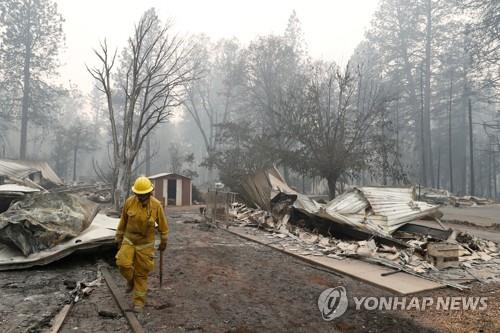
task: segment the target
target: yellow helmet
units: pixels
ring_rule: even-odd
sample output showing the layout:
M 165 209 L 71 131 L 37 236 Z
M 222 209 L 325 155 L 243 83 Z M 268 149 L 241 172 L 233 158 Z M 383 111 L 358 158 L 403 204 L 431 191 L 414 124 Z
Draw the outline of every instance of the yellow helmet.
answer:
M 154 187 L 150 179 L 144 176 L 139 176 L 136 180 L 133 187 L 132 186 L 132 191 L 136 194 L 144 194 L 149 193 L 153 191 Z

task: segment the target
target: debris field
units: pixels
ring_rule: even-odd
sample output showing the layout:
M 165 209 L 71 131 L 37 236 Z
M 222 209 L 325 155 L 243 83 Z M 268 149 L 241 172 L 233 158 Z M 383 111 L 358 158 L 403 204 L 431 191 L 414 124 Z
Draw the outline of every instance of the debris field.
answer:
M 498 242 L 478 236 L 481 229 L 469 224 L 471 232 L 450 228 L 435 200 L 422 195 L 418 201 L 416 188 L 354 187 L 329 202 L 320 203 L 289 187 L 276 169 L 266 170 L 248 176 L 242 181 L 244 192 L 221 204 L 218 199 L 205 205 L 167 208 L 171 234 L 165 260 L 164 285 L 160 288 L 158 254 L 155 269 L 149 280 L 150 287 L 145 312 L 135 315 L 131 313 L 125 283 L 115 265 L 114 233 L 119 219 L 109 210 L 110 192 L 106 186 L 62 186 L 44 164 L 24 165 L 9 161 L 0 161 L 0 174 L 3 178 L 0 193 L 0 324 L 1 332 L 265 332 L 309 332 L 318 331 L 351 332 L 499 332 L 500 255 Z M 318 297 L 326 288 L 345 286 L 351 297 L 412 296 L 427 297 L 450 296 L 483 296 L 489 299 L 487 311 L 358 311 L 350 301 L 346 314 L 332 322 L 323 320 L 318 309 Z M 490 234 L 500 233 L 492 228 Z

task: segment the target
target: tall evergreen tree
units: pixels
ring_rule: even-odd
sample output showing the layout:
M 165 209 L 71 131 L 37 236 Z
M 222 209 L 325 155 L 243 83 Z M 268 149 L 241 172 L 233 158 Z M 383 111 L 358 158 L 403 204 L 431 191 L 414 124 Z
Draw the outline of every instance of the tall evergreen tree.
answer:
M 21 123 L 20 132 L 20 159 L 26 158 L 27 152 L 28 124 L 30 120 L 40 114 L 50 113 L 51 100 L 55 97 L 51 93 L 52 87 L 49 81 L 50 76 L 54 74 L 58 66 L 58 56 L 60 47 L 64 37 L 62 28 L 63 18 L 59 13 L 55 2 L 51 0 L 5 0 L 0 3 L 0 38 L 2 42 L 0 46 L 0 63 L 3 79 L 18 88 L 15 92 L 22 93 L 20 114 Z

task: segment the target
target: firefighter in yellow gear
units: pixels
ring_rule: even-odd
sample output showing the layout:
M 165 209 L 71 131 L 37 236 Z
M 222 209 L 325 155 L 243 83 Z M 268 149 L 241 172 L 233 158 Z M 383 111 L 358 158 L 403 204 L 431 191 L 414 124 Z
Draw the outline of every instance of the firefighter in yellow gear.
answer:
M 120 221 L 116 233 L 116 240 L 119 250 L 116 256 L 116 263 L 119 268 L 121 273 L 127 281 L 128 287 L 127 292 L 133 291 L 134 312 L 142 312 L 145 304 L 145 299 L 148 287 L 147 282 L 148 275 L 154 268 L 154 261 L 155 223 L 160 233 L 161 239 L 159 250 L 164 251 L 167 245 L 168 225 L 166 217 L 161 203 L 151 195 L 154 188 L 150 180 L 146 177 L 141 176 L 137 178 L 131 191 L 135 194 L 127 199 L 124 205 Z

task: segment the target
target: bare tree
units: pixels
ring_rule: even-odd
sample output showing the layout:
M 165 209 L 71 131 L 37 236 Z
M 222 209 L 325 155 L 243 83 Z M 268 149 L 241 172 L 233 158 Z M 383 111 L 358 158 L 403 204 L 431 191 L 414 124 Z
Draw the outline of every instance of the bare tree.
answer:
M 197 43 L 195 58 L 196 65 L 203 69 L 204 77 L 188 87 L 185 108 L 192 117 L 202 137 L 207 155 L 204 164 L 208 167 L 210 181 L 212 181 L 217 143 L 220 138 L 221 132 L 220 125 L 230 120 L 230 114 L 235 111 L 238 105 L 237 99 L 240 95 L 244 79 L 244 64 L 239 44 L 234 40 L 222 40 L 213 46 L 205 36 L 199 36 Z
M 158 124 L 167 121 L 176 107 L 183 103 L 184 95 L 184 86 L 189 82 L 195 79 L 195 69 L 192 65 L 190 55 L 192 50 L 183 39 L 171 34 L 171 26 L 168 22 L 164 26 L 153 9 L 149 9 L 141 18 L 122 53 L 121 64 L 116 76 L 114 69 L 116 58 L 116 51 L 111 53 L 105 40 L 95 52 L 100 62 L 100 66 L 87 69 L 97 82 L 100 90 L 106 95 L 113 146 L 113 187 L 115 208 L 119 209 L 130 190 L 132 172 L 132 166 L 146 138 Z

